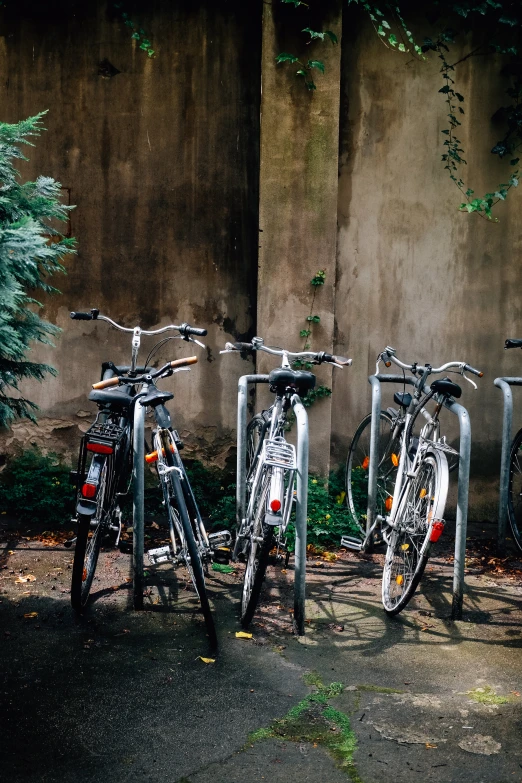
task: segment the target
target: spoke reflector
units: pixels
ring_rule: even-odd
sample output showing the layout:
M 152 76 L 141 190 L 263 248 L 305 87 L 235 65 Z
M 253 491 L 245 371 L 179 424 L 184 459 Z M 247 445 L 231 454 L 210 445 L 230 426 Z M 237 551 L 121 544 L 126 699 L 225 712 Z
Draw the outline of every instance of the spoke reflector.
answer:
M 369 461 L 369 456 L 365 456 L 365 457 L 362 463 L 362 468 L 366 470 L 367 468 L 368 470 L 370 459 Z
M 397 467 L 398 467 L 399 463 L 399 459 L 397 455 L 394 453 L 392 453 L 391 458 L 391 460 L 394 466 Z
M 392 507 L 393 503 L 393 497 L 387 497 L 385 501 L 385 507 L 387 511 L 390 511 Z
M 427 493 L 427 490 L 424 488 L 423 487 L 420 491 L 419 496 L 421 499 L 425 497 Z
M 404 581 L 404 578 L 402 574 L 396 576 L 396 582 L 398 585 L 402 585 Z

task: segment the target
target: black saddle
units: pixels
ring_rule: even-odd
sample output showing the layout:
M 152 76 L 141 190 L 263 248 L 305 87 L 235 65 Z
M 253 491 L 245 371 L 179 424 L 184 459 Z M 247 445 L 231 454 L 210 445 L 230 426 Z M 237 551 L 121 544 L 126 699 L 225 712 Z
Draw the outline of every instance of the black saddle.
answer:
M 400 407 L 408 408 L 411 403 L 412 399 L 412 394 L 405 392 L 395 392 L 394 396 L 394 400 Z
M 174 398 L 174 394 L 156 389 L 154 389 L 146 396 L 140 398 L 140 404 L 145 407 L 155 407 L 159 405 L 164 404 L 168 401 Z
M 272 370 L 269 376 L 269 383 L 271 391 L 279 394 L 283 393 L 289 388 L 294 389 L 302 397 L 306 396 L 307 391 L 315 387 L 316 377 L 311 372 L 293 370 L 286 368 L 279 368 Z
M 460 398 L 462 394 L 462 390 L 460 386 L 453 382 L 448 378 L 447 378 L 437 380 L 432 383 L 430 388 L 434 391 L 448 397 L 451 396 L 456 399 Z
M 124 386 L 120 388 L 113 388 L 97 390 L 92 390 L 89 394 L 88 399 L 94 402 L 98 405 L 103 406 L 107 405 L 116 410 L 125 410 L 129 408 L 134 398 L 129 392 L 130 390 L 130 386 Z

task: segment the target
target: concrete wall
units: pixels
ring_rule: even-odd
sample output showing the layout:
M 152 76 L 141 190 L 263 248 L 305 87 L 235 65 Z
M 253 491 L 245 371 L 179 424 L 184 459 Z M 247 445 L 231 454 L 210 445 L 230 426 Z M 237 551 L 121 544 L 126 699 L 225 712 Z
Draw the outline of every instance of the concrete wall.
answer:
M 208 353 L 181 342 L 170 343 L 160 354 L 165 360 L 198 352 L 201 364 L 163 384 L 177 393 L 175 420 L 191 446 L 222 465 L 234 441 L 236 375 L 228 363 L 216 361 L 218 349 L 229 339 L 251 336 L 254 332 L 258 223 L 259 131 L 261 2 L 176 2 L 153 0 L 125 3 L 126 9 L 152 40 L 157 55 L 150 60 L 131 38 L 131 32 L 111 10 L 111 4 L 101 0 L 91 3 L 10 3 L 2 13 L 0 47 L 0 116 L 11 123 L 47 108 L 46 132 L 29 153 L 30 163 L 21 166 L 24 179 L 46 173 L 62 182 L 77 209 L 72 213 L 70 231 L 79 240 L 79 256 L 68 264 L 68 276 L 55 282 L 63 293 L 46 301 L 45 315 L 63 329 L 56 351 L 37 351 L 60 371 L 56 379 L 29 386 L 25 392 L 41 406 L 43 419 L 38 430 L 24 423 L 16 424 L 8 440 L 29 438 L 58 448 L 75 444 L 91 405 L 85 399 L 90 383 L 98 379 L 101 360 L 124 362 L 130 357 L 130 341 L 104 326 L 69 321 L 68 310 L 95 306 L 118 322 L 150 328 L 185 321 L 209 328 Z M 144 359 L 152 338 L 143 338 Z M 117 72 L 109 77 L 106 59 Z
M 337 349 L 355 357 L 352 372 L 335 375 L 333 402 L 333 460 L 343 459 L 356 423 L 370 408 L 370 389 L 366 377 L 374 371 L 376 354 L 390 343 L 403 361 L 439 364 L 449 361 L 465 361 L 485 372 L 476 392 L 464 380 L 462 401 L 471 413 L 474 479 L 469 503 L 474 516 L 493 515 L 501 433 L 501 393 L 492 385 L 496 376 L 522 374 L 521 352 L 503 350 L 504 338 L 522 334 L 522 276 L 519 221 L 521 193 L 515 191 L 497 208 L 498 224 L 457 210 L 462 198 L 441 164 L 446 111 L 443 96 L 437 93 L 442 83 L 436 56 L 422 62 L 383 47 L 363 14 L 347 12 L 344 19 L 342 77 L 336 309 Z M 476 57 L 456 67 L 457 90 L 465 96 L 463 123 L 459 133 L 468 163 L 462 174 L 479 195 L 494 189 L 510 175 L 509 167 L 488 153 L 501 133 L 488 120 L 498 107 L 498 64 Z

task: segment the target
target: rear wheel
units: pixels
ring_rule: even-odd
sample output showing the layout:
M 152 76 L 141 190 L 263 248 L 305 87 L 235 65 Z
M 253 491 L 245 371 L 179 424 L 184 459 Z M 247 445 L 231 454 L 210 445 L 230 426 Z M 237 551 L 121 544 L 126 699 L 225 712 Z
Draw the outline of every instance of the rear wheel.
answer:
M 515 542 L 519 549 L 522 550 L 522 428 L 515 436 L 511 450 L 509 469 L 508 502 L 507 506 L 509 521 Z
M 396 527 L 391 531 L 384 565 L 382 585 L 382 598 L 384 609 L 390 615 L 398 614 L 407 604 L 413 595 L 422 576 L 429 556 L 431 525 L 432 521 L 439 521 L 443 519 L 448 487 L 448 466 L 444 452 L 429 452 L 422 460 L 415 477 L 409 480 L 395 518 Z
M 87 603 L 99 555 L 102 539 L 108 527 L 109 521 L 106 506 L 108 461 L 106 459 L 101 472 L 97 495 L 97 508 L 94 517 L 80 516 L 73 565 L 71 584 L 71 604 L 75 610 L 80 611 Z
M 259 484 L 256 497 L 252 506 L 252 518 L 246 548 L 246 565 L 241 602 L 241 622 L 244 628 L 250 624 L 257 607 L 268 563 L 269 555 L 273 545 L 274 528 L 264 524 L 264 520 L 270 484 L 270 471 L 266 470 Z
M 361 535 L 365 535 L 368 500 L 368 483 L 370 454 L 371 414 L 368 414 L 360 423 L 354 435 L 348 455 L 346 467 L 346 481 L 347 501 L 355 522 L 360 526 Z M 382 410 L 380 415 L 378 441 L 378 462 L 376 514 L 386 515 L 386 502 L 392 495 L 395 484 L 400 448 L 400 438 L 393 438 L 394 423 L 390 415 Z

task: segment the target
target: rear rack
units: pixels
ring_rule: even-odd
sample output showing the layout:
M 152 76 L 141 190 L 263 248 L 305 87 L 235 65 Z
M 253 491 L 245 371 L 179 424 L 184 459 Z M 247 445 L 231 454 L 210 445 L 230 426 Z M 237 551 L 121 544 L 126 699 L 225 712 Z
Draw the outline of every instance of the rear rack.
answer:
M 114 449 L 124 435 L 124 429 L 118 425 L 112 422 L 100 422 L 96 420 L 85 434 L 85 443 L 95 443 L 110 446 Z
M 287 443 L 282 436 L 265 441 L 264 447 L 265 449 L 265 464 L 289 470 L 296 470 L 296 456 L 295 447 L 291 444 Z

